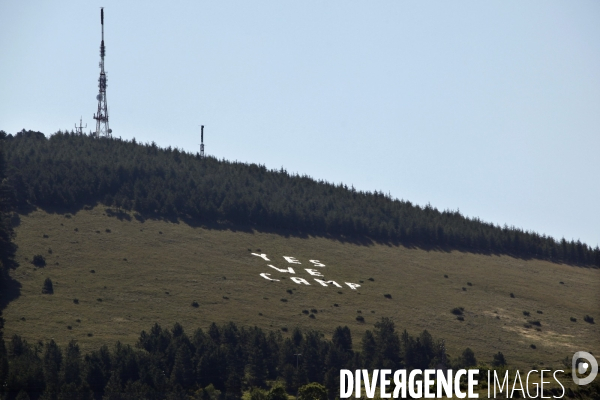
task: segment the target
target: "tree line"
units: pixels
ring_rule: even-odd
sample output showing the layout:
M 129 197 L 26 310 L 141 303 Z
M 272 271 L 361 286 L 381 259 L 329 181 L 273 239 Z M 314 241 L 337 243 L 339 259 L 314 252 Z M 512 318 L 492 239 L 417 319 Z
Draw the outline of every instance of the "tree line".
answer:
M 184 152 L 176 148 L 159 148 L 154 142 L 145 144 L 117 139 L 96 139 L 90 136 L 58 131 L 47 139 L 41 132 L 24 131 L 6 137 L 8 182 L 14 191 L 15 203 L 21 206 L 32 205 L 43 208 L 78 208 L 99 203 L 137 212 L 147 216 L 190 219 L 204 223 L 224 222 L 264 229 L 280 229 L 320 235 L 340 235 L 408 245 L 500 254 L 600 267 L 600 247 L 593 248 L 578 240 L 561 240 L 518 228 L 497 225 L 461 215 L 458 211 L 440 211 L 429 204 L 423 207 L 404 200 L 395 199 L 379 191 L 366 192 L 341 184 L 334 184 L 304 175 L 292 174 L 283 169 L 271 171 L 262 165 L 226 161 Z
M 198 329 L 189 336 L 180 324 L 175 324 L 172 329 L 164 329 L 156 323 L 149 332 L 143 331 L 134 347 L 117 342 L 110 350 L 106 345 L 83 356 L 76 341 L 71 341 L 63 349 L 53 341 L 30 344 L 16 334 L 8 341 L 0 340 L 0 391 L 9 399 L 21 398 L 40 399 L 171 399 L 239 400 L 243 392 L 272 387 L 271 392 L 283 392 L 283 400 L 287 399 L 286 393 L 295 394 L 309 383 L 318 383 L 323 386 L 326 397 L 332 400 L 339 396 L 339 369 L 377 368 L 406 369 L 444 367 L 458 369 L 477 365 L 475 354 L 467 348 L 462 355 L 451 360 L 447 355 L 442 341 L 436 340 L 426 331 L 415 337 L 406 332 L 398 333 L 391 319 L 383 318 L 367 331 L 354 351 L 349 327 L 337 327 L 329 340 L 320 332 L 296 328 L 285 338 L 281 331 L 266 332 L 256 327 L 238 327 L 232 322 L 219 326 L 213 323 L 207 330 Z M 271 396 L 268 400 L 280 400 Z

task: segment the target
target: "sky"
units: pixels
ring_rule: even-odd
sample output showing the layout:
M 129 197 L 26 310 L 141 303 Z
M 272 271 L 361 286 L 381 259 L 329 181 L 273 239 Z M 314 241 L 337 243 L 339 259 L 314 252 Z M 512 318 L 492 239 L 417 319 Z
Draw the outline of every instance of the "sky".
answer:
M 379 190 L 399 199 L 444 210 L 459 210 L 463 215 L 561 238 L 600 246 L 600 2 L 596 1 L 344 1 L 115 1 L 111 0 L 38 2 L 0 1 L 0 129 L 13 134 L 25 128 L 51 134 L 59 130 L 72 130 L 81 117 L 88 130 L 95 130 L 94 112 L 97 108 L 100 32 L 100 6 L 105 7 L 105 66 L 108 78 L 107 99 L 113 136 L 198 152 L 201 124 L 205 126 L 205 152 L 220 159 L 260 164 L 368 191 Z

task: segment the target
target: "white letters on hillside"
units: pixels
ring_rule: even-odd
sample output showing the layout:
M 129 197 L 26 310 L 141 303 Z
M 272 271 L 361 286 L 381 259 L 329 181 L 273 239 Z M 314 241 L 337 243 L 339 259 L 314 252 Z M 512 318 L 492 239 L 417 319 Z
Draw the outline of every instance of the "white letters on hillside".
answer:
M 302 283 L 306 285 L 310 285 L 304 278 L 296 277 L 291 277 L 290 279 L 295 282 L 295 283 L 300 284 Z
M 293 268 L 291 267 L 286 268 L 288 269 L 280 269 L 272 265 L 267 265 L 270 267 L 278 271 L 278 272 L 287 273 L 295 274 L 295 272 Z
M 314 264 L 314 266 L 319 267 L 325 267 L 325 264 L 322 263 L 318 260 L 310 260 L 308 261 Z
M 280 280 L 269 278 L 269 275 L 271 274 L 267 273 L 262 273 L 259 275 L 266 279 L 272 281 L 278 281 Z
M 315 279 L 315 281 L 319 283 L 323 286 L 327 287 L 329 283 L 339 288 L 341 288 L 343 287 L 334 281 L 324 281 L 319 279 Z
M 309 274 L 314 276 L 323 277 L 323 274 L 314 269 L 307 269 L 309 268 L 305 269 Z
M 271 261 L 267 258 L 266 254 L 261 254 L 251 253 L 252 255 L 260 257 L 267 261 Z
M 342 286 L 333 280 L 327 280 L 322 272 L 324 270 L 319 270 L 312 268 L 304 268 L 304 269 L 308 275 L 308 278 L 312 278 L 321 287 L 333 287 L 342 288 Z M 285 273 L 295 275 L 296 271 L 291 266 L 280 268 L 271 264 L 267 264 L 267 266 L 280 273 Z M 312 286 L 308 280 L 304 278 L 296 276 L 291 276 L 290 278 L 294 283 L 302 285 Z M 288 256 L 282 256 L 289 264 L 302 264 L 296 257 Z M 325 264 L 318 260 L 308 260 L 313 267 L 326 268 Z M 271 273 L 260 273 L 260 276 L 267 280 L 275 282 L 281 282 L 277 279 L 271 278 Z M 344 282 L 352 291 L 362 286 L 360 284 L 348 282 Z M 270 261 L 266 254 L 260 254 L 252 253 L 250 254 L 259 257 L 266 261 Z

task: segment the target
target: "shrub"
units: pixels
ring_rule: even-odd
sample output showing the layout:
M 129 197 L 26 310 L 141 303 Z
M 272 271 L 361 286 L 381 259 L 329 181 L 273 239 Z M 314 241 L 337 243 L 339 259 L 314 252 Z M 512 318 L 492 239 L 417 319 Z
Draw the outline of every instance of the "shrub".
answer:
M 314 319 L 317 317 L 313 314 L 311 314 L 310 313 L 309 318 Z
M 197 308 L 199 307 L 199 303 L 198 302 L 194 300 L 191 304 L 193 306 L 191 307 Z
M 535 349 L 537 348 L 535 344 L 531 344 L 530 347 L 530 348 Z
M 444 278 L 448 278 L 448 274 L 447 276 L 445 273 Z
M 53 286 L 52 282 L 50 278 L 46 278 L 43 285 L 42 292 L 44 294 L 53 294 Z
M 302 310 L 302 313 L 305 314 L 309 314 L 309 311 L 307 310 Z
M 50 237 L 46 234 L 43 234 L 43 238 L 48 238 Z
M 541 322 L 539 320 L 535 320 L 533 321 L 529 321 L 528 320 L 529 324 L 534 325 L 540 327 L 541 327 Z
M 95 273 L 95 270 L 93 269 L 89 271 L 91 272 L 89 273 Z
M 67 328 L 68 330 L 72 330 L 72 326 L 70 325 L 68 325 Z
M 303 386 L 298 389 L 298 393 L 297 400 L 328 400 L 327 390 L 324 386 L 318 383 L 310 383 Z
M 249 392 L 250 396 L 249 395 L 249 400 L 267 400 L 268 391 L 255 387 L 252 387 Z M 209 398 L 211 397 L 206 397 Z
M 576 318 L 572 317 L 570 317 L 570 321 L 572 322 L 576 322 L 578 320 Z
M 587 314 L 584 318 L 584 321 L 590 323 L 590 324 L 594 324 L 595 322 L 594 323 L 594 318 L 588 315 Z
M 364 323 L 365 321 L 364 317 L 361 315 L 360 315 L 356 317 L 356 320 L 361 323 Z
M 97 298 L 97 299 L 98 302 L 102 302 L 103 301 L 102 298 Z
M 284 332 L 288 332 L 288 328 L 287 327 L 283 327 L 280 329 Z
M 464 309 L 463 307 L 456 307 L 451 310 L 451 312 L 455 315 L 463 315 Z
M 528 311 L 523 311 L 523 315 L 526 316 L 530 316 L 530 312 Z
M 564 282 L 562 281 L 558 282 L 563 285 L 564 285 Z
M 46 265 L 46 261 L 44 256 L 39 254 L 38 254 L 33 257 L 33 259 L 32 264 L 36 266 L 37 267 L 45 267 Z
M 516 298 L 515 297 L 514 293 L 510 293 L 510 297 L 512 298 Z
M 280 386 L 276 386 L 271 389 L 267 395 L 267 400 L 287 400 L 288 398 L 287 394 L 284 388 Z
M 93 335 L 93 333 L 88 333 L 87 335 L 88 337 L 92 337 Z
M 506 365 L 506 361 L 504 356 L 502 352 L 499 352 L 493 356 L 492 366 L 499 367 L 504 366 Z
M 339 307 L 339 304 L 335 303 L 334 302 L 334 307 Z
M 111 233 L 111 230 L 107 228 L 106 230 L 105 228 L 105 232 L 107 233 Z
M 310 311 L 313 313 L 318 313 L 318 310 L 314 308 L 313 307 Z
M 221 296 L 224 298 L 222 299 L 229 300 L 229 297 L 225 296 Z
M 457 316 L 457 320 L 462 321 L 464 321 L 464 317 L 462 316 Z
M 73 300 L 74 304 L 79 304 L 79 300 L 76 298 L 74 299 Z
M 391 294 L 384 294 L 384 297 L 390 299 L 392 298 Z
M 469 286 L 472 286 L 472 283 L 471 282 L 467 282 L 468 287 Z
M 293 294 L 293 293 L 292 289 L 289 289 L 285 291 L 288 293 L 291 294 Z
M 374 281 L 374 278 L 371 277 L 367 279 L 370 281 Z
M 543 311 L 539 310 L 537 310 L 538 315 L 539 314 L 543 314 Z
M 475 366 L 477 365 L 477 361 L 474 353 L 471 348 L 466 348 L 463 352 L 461 357 L 462 365 L 465 367 L 470 367 Z
M 282 302 L 286 302 L 289 301 L 285 298 L 281 298 L 280 301 Z
M 462 291 L 467 291 L 466 287 L 462 287 Z

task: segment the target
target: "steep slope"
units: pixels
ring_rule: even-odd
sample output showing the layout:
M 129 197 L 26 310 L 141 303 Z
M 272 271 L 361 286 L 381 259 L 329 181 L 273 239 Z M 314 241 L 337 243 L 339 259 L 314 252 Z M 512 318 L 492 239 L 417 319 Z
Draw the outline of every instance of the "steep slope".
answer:
M 600 316 L 600 270 L 535 260 L 523 260 L 504 255 L 487 255 L 456 251 L 433 251 L 371 242 L 366 239 L 351 241 L 281 231 L 272 233 L 215 224 L 203 227 L 156 219 L 144 219 L 137 214 L 99 206 L 70 214 L 33 211 L 21 216 L 16 238 L 18 267 L 11 276 L 22 285 L 20 296 L 4 309 L 6 338 L 17 332 L 32 343 L 53 338 L 63 344 L 75 337 L 84 350 L 119 341 L 134 343 L 142 329 L 148 329 L 155 321 L 166 327 L 179 322 L 189 330 L 231 320 L 241 325 L 255 325 L 268 329 L 314 328 L 330 335 L 337 326 L 350 325 L 354 335 L 360 335 L 382 316 L 392 317 L 399 328 L 415 332 L 427 329 L 436 337 L 445 338 L 450 354 L 455 355 L 469 345 L 481 361 L 490 361 L 494 353 L 502 351 L 512 366 L 560 365 L 561 360 L 580 349 L 600 353 L 599 325 L 583 322 L 584 315 Z M 54 282 L 54 295 L 42 294 L 43 281 L 48 277 Z M 36 254 L 45 256 L 46 266 L 40 269 L 30 262 Z M 450 311 L 463 306 L 463 322 Z M 325 287 L 314 279 L 337 282 Z M 292 257 L 302 264 L 289 263 L 284 257 Z M 346 282 L 361 285 L 353 290 Z M 354 338 L 355 347 L 361 342 L 359 336 Z
M 35 206 L 50 210 L 65 209 L 78 210 L 87 205 L 103 204 L 136 211 L 143 214 L 206 223 L 225 221 L 235 225 L 246 225 L 265 230 L 280 229 L 314 235 L 342 235 L 353 238 L 368 238 L 380 242 L 432 248 L 465 250 L 488 254 L 507 254 L 519 257 L 543 259 L 580 265 L 600 267 L 600 248 L 593 249 L 579 241 L 556 240 L 537 233 L 486 223 L 477 218 L 469 219 L 454 211 L 440 211 L 428 205 L 423 207 L 392 198 L 380 192 L 361 192 L 343 185 L 335 185 L 305 176 L 291 175 L 284 170 L 268 170 L 263 166 L 206 159 L 171 148 L 161 149 L 154 144 L 141 144 L 113 139 L 99 140 L 83 135 L 58 133 L 47 139 L 42 133 L 23 131 L 6 139 L 10 181 L 15 190 L 18 204 L 22 207 Z

